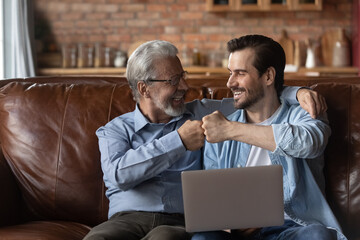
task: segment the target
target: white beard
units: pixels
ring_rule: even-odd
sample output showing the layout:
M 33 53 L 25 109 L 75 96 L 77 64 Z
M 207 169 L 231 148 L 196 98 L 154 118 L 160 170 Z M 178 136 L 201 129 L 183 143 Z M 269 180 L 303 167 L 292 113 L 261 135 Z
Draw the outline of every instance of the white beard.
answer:
M 165 102 L 161 102 L 157 97 L 155 98 L 154 99 L 154 103 L 159 109 L 163 110 L 166 114 L 170 116 L 175 117 L 182 115 L 185 111 L 185 104 L 180 105 L 178 108 L 174 108 L 171 104 L 171 99 L 169 99 Z

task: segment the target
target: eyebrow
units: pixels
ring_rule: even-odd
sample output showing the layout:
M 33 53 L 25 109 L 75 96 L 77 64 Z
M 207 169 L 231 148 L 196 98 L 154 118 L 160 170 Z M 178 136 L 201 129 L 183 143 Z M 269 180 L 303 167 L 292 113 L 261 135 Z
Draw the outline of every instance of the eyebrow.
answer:
M 236 72 L 234 73 L 241 72 L 246 72 L 247 74 L 248 71 L 244 69 L 236 69 L 233 71 L 232 71 L 228 68 L 229 71 L 232 72 Z

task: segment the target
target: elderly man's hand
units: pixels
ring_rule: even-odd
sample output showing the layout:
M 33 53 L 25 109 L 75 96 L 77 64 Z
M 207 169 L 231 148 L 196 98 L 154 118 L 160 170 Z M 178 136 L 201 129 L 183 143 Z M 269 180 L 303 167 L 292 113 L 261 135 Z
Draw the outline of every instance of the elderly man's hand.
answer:
M 183 143 L 187 150 L 193 151 L 196 150 L 200 149 L 204 144 L 205 137 L 204 135 L 204 131 L 201 127 L 202 123 L 201 121 L 193 120 L 194 121 L 187 120 L 178 130 L 178 132 Z
M 316 118 L 327 110 L 327 105 L 324 97 L 315 91 L 308 89 L 304 88 L 300 88 L 297 93 L 297 98 L 302 108 L 308 112 L 312 118 Z

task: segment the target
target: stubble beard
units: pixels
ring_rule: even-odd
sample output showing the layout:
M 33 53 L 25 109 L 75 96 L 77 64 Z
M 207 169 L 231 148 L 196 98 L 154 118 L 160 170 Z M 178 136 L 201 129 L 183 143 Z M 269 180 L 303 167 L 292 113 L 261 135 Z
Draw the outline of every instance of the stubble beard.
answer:
M 248 94 L 248 98 L 243 101 L 244 102 L 239 102 L 239 100 L 234 100 L 234 107 L 237 109 L 245 109 L 249 108 L 255 104 L 261 99 L 265 96 L 264 89 L 260 87 L 257 88 L 253 90 L 249 89 L 247 90 L 243 88 L 240 89 Z M 233 92 L 237 90 L 238 89 L 232 89 Z

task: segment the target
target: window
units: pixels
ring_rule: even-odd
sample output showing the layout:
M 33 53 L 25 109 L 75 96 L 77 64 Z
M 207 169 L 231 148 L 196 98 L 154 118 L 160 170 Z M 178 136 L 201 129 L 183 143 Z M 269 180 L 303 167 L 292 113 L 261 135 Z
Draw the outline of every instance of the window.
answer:
M 4 77 L 4 37 L 3 20 L 3 0 L 0 0 L 0 79 L 3 79 Z

